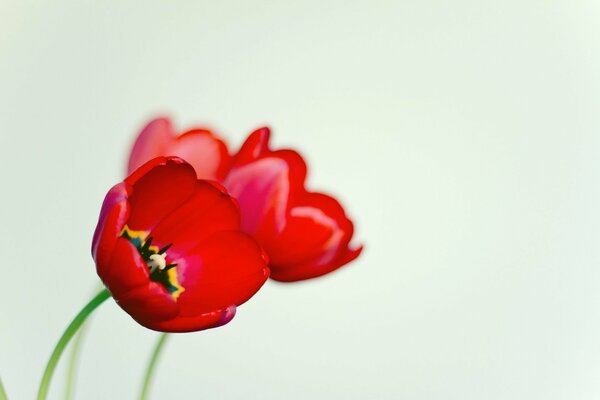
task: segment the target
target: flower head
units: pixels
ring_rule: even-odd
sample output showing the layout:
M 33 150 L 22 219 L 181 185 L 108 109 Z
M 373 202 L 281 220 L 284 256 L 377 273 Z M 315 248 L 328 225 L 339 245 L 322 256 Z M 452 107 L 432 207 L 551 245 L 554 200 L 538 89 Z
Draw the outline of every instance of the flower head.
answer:
M 231 157 L 223 141 L 206 130 L 191 130 L 179 136 L 175 135 L 168 119 L 158 119 L 149 123 L 139 135 L 134 145 L 129 162 L 130 169 L 157 155 L 171 155 L 184 158 L 195 167 L 199 178 L 217 179 L 240 204 L 242 229 L 253 236 L 266 251 L 270 259 L 271 278 L 282 281 L 295 281 L 317 277 L 337 269 L 358 257 L 363 247 L 350 247 L 353 232 L 353 224 L 338 201 L 329 195 L 307 191 L 305 187 L 307 168 L 303 158 L 294 150 L 271 150 L 268 144 L 270 133 L 268 128 L 261 128 L 250 135 L 237 154 Z
M 276 280 L 285 281 L 294 281 L 312 278 L 331 272 L 357 258 L 362 251 L 362 247 L 351 248 L 349 244 L 353 235 L 353 224 L 338 201 L 329 195 L 307 191 L 304 185 L 307 169 L 305 162 L 299 154 L 292 150 L 270 150 L 268 144 L 270 133 L 268 128 L 262 128 L 252 133 L 234 158 L 232 166 L 224 183 L 230 192 L 239 202 L 242 215 L 242 229 L 256 238 L 270 257 L 271 277 Z
M 196 331 L 226 324 L 234 317 L 237 306 L 243 303 L 256 293 L 268 277 L 267 257 L 257 243 L 246 234 L 241 232 L 238 206 L 219 184 L 197 179 L 195 169 L 183 160 L 173 157 L 158 157 L 145 164 L 109 191 L 105 199 L 93 240 L 92 251 L 99 275 L 119 305 L 139 323 L 151 329 L 172 332 Z

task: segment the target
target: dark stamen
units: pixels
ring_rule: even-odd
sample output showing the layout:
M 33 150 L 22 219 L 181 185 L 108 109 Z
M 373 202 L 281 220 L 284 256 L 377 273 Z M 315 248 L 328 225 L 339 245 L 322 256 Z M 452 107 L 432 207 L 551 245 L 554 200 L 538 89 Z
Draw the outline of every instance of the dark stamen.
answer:
M 142 244 L 139 248 L 140 255 L 147 261 L 152 253 L 151 249 L 150 251 L 150 246 L 152 241 L 152 237 L 149 237 L 147 241 Z
M 149 237 L 144 244 L 141 250 L 144 252 L 148 252 L 153 239 L 152 237 Z
M 159 250 L 158 254 L 162 254 L 161 255 L 167 251 L 172 245 L 172 243 L 167 245 L 166 246 Z
M 165 266 L 165 268 L 161 271 L 165 272 L 177 266 L 177 264 L 175 263 L 171 264 L 169 264 Z

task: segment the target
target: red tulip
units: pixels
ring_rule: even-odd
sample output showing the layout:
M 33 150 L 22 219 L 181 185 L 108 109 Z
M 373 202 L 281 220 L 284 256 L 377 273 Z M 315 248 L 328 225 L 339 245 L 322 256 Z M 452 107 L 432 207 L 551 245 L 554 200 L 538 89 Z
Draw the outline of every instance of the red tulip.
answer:
M 157 155 L 176 155 L 190 161 L 196 167 L 199 178 L 210 177 L 218 179 L 239 202 L 242 222 L 242 229 L 253 236 L 266 251 L 270 259 L 271 278 L 281 281 L 296 281 L 315 277 L 331 272 L 355 259 L 360 253 L 363 247 L 353 248 L 349 246 L 353 233 L 353 225 L 336 199 L 325 194 L 308 192 L 305 188 L 306 164 L 297 152 L 290 150 L 270 151 L 268 144 L 270 134 L 267 128 L 260 129 L 251 134 L 234 158 L 229 157 L 224 142 L 207 131 L 193 130 L 189 132 L 203 132 L 204 141 L 185 139 L 192 133 L 185 133 L 178 137 L 174 136 L 170 122 L 165 119 L 159 119 L 150 123 L 137 138 L 129 160 L 130 170 L 137 165 Z M 201 160 L 211 160 L 202 164 Z
M 239 201 L 242 218 L 242 229 L 254 236 L 269 255 L 270 260 L 271 278 L 281 281 L 295 281 L 312 278 L 331 272 L 357 258 L 363 247 L 350 248 L 349 243 L 353 234 L 353 224 L 348 218 L 339 202 L 332 197 L 321 193 L 308 192 L 304 186 L 307 170 L 305 162 L 297 152 L 290 150 L 271 151 L 268 146 L 270 133 L 268 128 L 262 128 L 252 133 L 234 158 L 232 166 L 224 183 L 231 195 Z
M 197 179 L 194 168 L 181 159 L 172 157 L 159 157 L 145 164 L 109 191 L 105 199 L 93 240 L 92 251 L 99 275 L 119 305 L 140 324 L 154 330 L 169 332 L 184 332 L 201 330 L 226 324 L 235 316 L 236 307 L 252 297 L 269 277 L 266 255 L 252 238 L 240 231 L 239 210 L 235 202 L 219 184 Z

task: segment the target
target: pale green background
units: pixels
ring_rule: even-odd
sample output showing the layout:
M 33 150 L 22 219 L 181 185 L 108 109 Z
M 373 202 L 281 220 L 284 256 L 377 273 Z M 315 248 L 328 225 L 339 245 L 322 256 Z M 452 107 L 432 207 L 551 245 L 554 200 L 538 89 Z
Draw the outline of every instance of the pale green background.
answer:
M 338 194 L 357 223 L 357 240 L 366 243 L 366 251 L 356 263 L 325 278 L 293 286 L 268 282 L 227 327 L 173 338 L 159 366 L 152 398 L 244 399 L 593 400 L 600 398 L 600 5 L 593 1 L 433 1 L 173 2 L 5 1 L 0 2 L 0 230 L 2 281 L 0 292 L 0 374 L 12 399 L 32 399 L 48 355 L 65 325 L 87 300 L 98 282 L 88 248 L 105 191 L 122 178 L 127 150 L 136 132 L 150 117 L 162 113 L 172 115 L 180 129 L 203 123 L 228 137 L 233 150 L 252 129 L 267 123 L 274 129 L 273 145 L 299 147 L 310 163 L 309 187 Z M 137 325 L 111 301 L 97 311 L 82 357 L 77 399 L 133 399 L 138 392 L 142 371 L 156 334 Z M 62 395 L 61 373 L 52 388 L 53 399 Z

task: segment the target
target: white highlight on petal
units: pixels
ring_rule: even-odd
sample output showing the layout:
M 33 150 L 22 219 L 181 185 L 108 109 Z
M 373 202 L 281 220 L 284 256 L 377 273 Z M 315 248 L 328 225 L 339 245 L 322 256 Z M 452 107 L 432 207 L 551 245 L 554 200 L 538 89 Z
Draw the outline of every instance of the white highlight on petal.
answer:
M 340 229 L 336 220 L 326 215 L 322 210 L 312 207 L 306 207 L 300 206 L 292 209 L 290 213 L 291 216 L 296 217 L 312 219 L 316 223 L 329 227 L 331 229 L 332 233 L 329 239 L 323 243 L 322 252 L 320 256 L 315 260 L 313 262 L 317 265 L 322 265 L 333 260 L 334 259 L 341 244 L 344 234 Z

